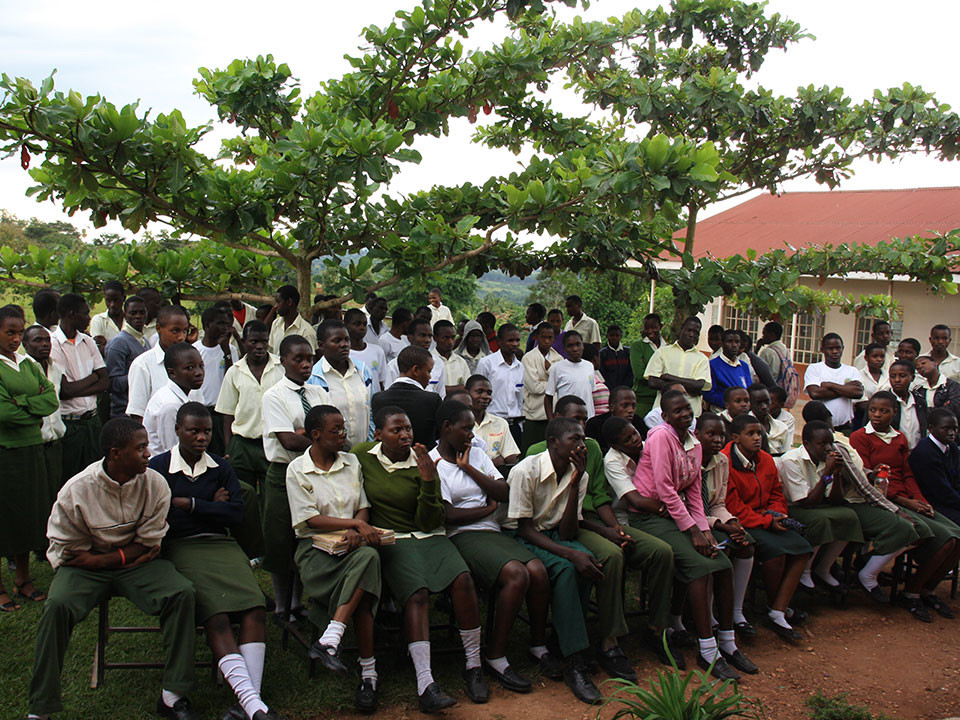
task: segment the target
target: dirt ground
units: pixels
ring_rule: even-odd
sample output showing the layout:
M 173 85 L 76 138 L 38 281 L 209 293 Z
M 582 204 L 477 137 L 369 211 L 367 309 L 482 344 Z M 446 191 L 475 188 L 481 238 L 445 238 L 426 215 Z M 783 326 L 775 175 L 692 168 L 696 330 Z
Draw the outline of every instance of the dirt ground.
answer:
M 809 622 L 802 628 L 806 640 L 798 646 L 790 646 L 761 626 L 753 643 L 742 647 L 761 669 L 758 676 L 745 676 L 740 687 L 746 694 L 762 702 L 768 720 L 803 720 L 809 717 L 803 702 L 818 690 L 828 694 L 847 692 L 850 701 L 900 720 L 940 720 L 960 715 L 960 618 L 951 621 L 936 616 L 933 624 L 924 624 L 898 608 L 873 605 L 861 594 L 853 592 L 846 610 L 818 602 L 811 604 Z M 502 720 L 513 717 L 528 720 L 595 720 L 598 711 L 578 702 L 562 683 L 542 680 L 531 695 L 516 695 L 491 684 L 491 701 L 485 705 L 473 705 L 461 692 L 459 704 L 442 714 L 449 720 Z M 660 666 L 645 653 L 632 652 L 642 685 Z M 414 706 L 383 707 L 376 717 L 391 718 L 424 718 Z M 594 681 L 599 684 L 604 678 L 602 671 L 594 673 Z M 960 617 L 960 599 L 950 602 Z M 687 651 L 688 666 L 693 664 L 692 651 Z M 607 718 L 614 714 L 612 710 L 601 713 Z

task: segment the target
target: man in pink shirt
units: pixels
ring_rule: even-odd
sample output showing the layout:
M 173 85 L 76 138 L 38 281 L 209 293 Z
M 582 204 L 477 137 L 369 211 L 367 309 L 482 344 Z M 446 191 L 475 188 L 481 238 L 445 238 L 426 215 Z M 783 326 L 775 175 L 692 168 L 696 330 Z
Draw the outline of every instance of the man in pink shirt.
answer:
M 736 646 L 733 622 L 733 579 L 731 563 L 710 532 L 704 508 L 701 471 L 702 447 L 689 431 L 692 415 L 690 403 L 682 392 L 670 389 L 662 395 L 660 405 L 665 423 L 650 430 L 633 481 L 640 498 L 661 502 L 658 513 L 643 511 L 639 501 L 631 507 L 630 524 L 667 542 L 674 551 L 676 580 L 686 584 L 699 642 L 698 664 L 705 668 L 712 666 L 711 674 L 718 679 L 740 679 L 735 669 L 752 674 L 759 670 Z M 709 581 L 711 577 L 718 602 L 719 629 L 716 639 L 712 632 Z

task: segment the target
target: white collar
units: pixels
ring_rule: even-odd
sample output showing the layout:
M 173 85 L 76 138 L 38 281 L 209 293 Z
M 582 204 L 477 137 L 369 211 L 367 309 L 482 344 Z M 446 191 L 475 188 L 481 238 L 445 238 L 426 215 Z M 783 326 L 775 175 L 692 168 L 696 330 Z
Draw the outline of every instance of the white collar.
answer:
M 218 464 L 214 461 L 210 455 L 205 452 L 200 457 L 195 466 L 192 467 L 185 461 L 180 452 L 179 443 L 171 449 L 169 471 L 171 474 L 176 473 L 182 473 L 192 481 L 194 481 L 208 470 L 217 468 Z
M 663 344 L 663 343 L 661 338 L 661 343 L 659 345 L 652 343 L 654 342 L 647 337 L 645 336 L 642 337 L 642 342 L 645 342 L 655 348 L 660 348 Z
M 188 393 L 185 393 L 182 388 L 178 385 L 170 378 L 167 383 L 167 386 L 181 402 L 185 403 L 189 401 Z
M 932 434 L 928 434 L 929 438 L 942 453 L 946 454 L 948 450 L 948 447 L 935 438 Z
M 383 468 L 388 472 L 392 472 L 417 466 L 416 457 L 412 449 L 408 455 L 407 459 L 396 462 L 393 461 L 384 454 L 382 450 L 382 442 L 377 442 L 367 453 L 376 456 Z
M 864 429 L 866 434 L 871 435 L 875 435 L 883 441 L 884 443 L 889 444 L 901 433 L 891 426 L 887 431 L 881 432 L 875 429 L 871 422 L 868 422 Z
M 14 361 L 5 355 L 0 355 L 0 361 L 2 361 L 14 370 L 19 370 L 19 366 L 29 357 L 26 355 L 22 355 L 16 352 Z M 39 366 L 39 362 L 35 361 L 34 362 Z M 52 360 L 48 360 L 48 363 L 52 363 Z
M 400 375 L 395 379 L 391 385 L 391 387 L 399 383 L 409 384 L 419 389 L 423 390 L 425 389 L 419 382 L 408 376 Z
M 623 349 L 623 347 L 622 342 L 615 347 L 612 346 L 608 343 L 607 342 L 606 347 L 614 351 L 614 352 L 618 352 Z
M 325 470 L 317 466 L 312 458 L 309 454 L 309 447 L 305 453 L 307 455 L 308 461 L 304 470 L 305 473 L 315 473 L 321 475 L 332 473 L 341 469 L 346 466 L 346 454 L 342 452 L 338 452 L 337 457 L 329 469 Z
M 740 356 L 731 361 L 721 350 L 719 356 L 725 363 L 733 367 L 740 368 L 742 360 Z

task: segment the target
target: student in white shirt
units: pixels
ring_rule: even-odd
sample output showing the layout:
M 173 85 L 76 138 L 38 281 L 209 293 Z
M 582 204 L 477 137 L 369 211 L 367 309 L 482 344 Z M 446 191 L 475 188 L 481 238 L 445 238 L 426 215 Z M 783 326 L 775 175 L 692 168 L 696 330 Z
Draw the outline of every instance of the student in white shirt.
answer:
M 428 304 L 431 314 L 431 324 L 434 325 L 441 320 L 446 320 L 452 324 L 453 320 L 451 312 L 449 308 L 442 304 L 442 296 L 439 288 L 434 288 L 429 291 L 428 298 Z
M 366 321 L 366 332 L 364 338 L 365 342 L 369 344 L 374 344 L 379 346 L 381 337 L 389 333 L 390 329 L 385 321 L 388 311 L 388 307 L 386 299 L 382 298 L 373 298 L 360 310 L 364 313 Z M 343 319 L 346 321 L 346 314 Z
M 206 309 L 202 314 L 201 319 L 203 331 L 202 338 L 193 343 L 202 358 L 205 372 L 203 385 L 200 390 L 203 403 L 211 413 L 213 425 L 213 434 L 209 447 L 211 453 L 222 456 L 225 452 L 225 445 L 222 416 L 215 412 L 215 407 L 226 372 L 239 358 L 239 353 L 236 347 L 230 343 L 232 336 L 233 316 L 221 307 L 215 306 Z
M 942 374 L 954 381 L 960 382 L 960 357 L 949 352 L 952 332 L 948 326 L 938 323 L 931 328 L 929 339 L 931 348 L 929 355 L 937 364 Z
M 795 436 L 796 420 L 790 411 L 785 406 L 787 399 L 787 393 L 782 387 L 775 385 L 768 389 L 771 401 L 769 415 L 783 423 L 787 428 L 787 440 L 789 447 L 793 447 L 795 440 Z
M 158 390 L 149 400 L 143 418 L 143 423 L 148 435 L 148 445 L 151 455 L 157 455 L 172 449 L 178 442 L 176 431 L 176 414 L 180 407 L 189 400 L 202 402 L 201 388 L 204 380 L 204 364 L 198 351 L 188 343 L 177 343 L 164 353 L 164 366 L 167 371 L 169 379 L 166 385 Z
M 859 427 L 866 424 L 865 418 L 868 401 L 877 391 L 889 389 L 888 372 L 888 366 L 892 359 L 892 354 L 888 361 L 884 346 L 878 343 L 870 343 L 857 359 L 865 358 L 865 363 L 861 368 L 854 364 L 860 372 L 859 378 L 864 390 L 862 398 L 854 404 L 856 421 L 855 425 Z
M 841 432 L 849 428 L 854 416 L 853 401 L 861 398 L 863 394 L 863 386 L 860 380 L 860 373 L 853 367 L 842 363 L 841 359 L 844 346 L 842 338 L 836 333 L 827 333 L 821 341 L 821 351 L 825 360 L 807 366 L 803 381 L 806 392 L 811 399 L 822 401 L 831 413 L 835 429 Z
M 382 374 L 386 367 L 387 361 L 383 350 L 376 342 L 369 340 L 367 319 L 363 312 L 356 308 L 350 308 L 344 314 L 344 323 L 350 339 L 350 359 L 365 367 L 369 373 L 372 383 L 372 390 L 374 394 L 383 389 L 382 380 Z
M 565 307 L 570 318 L 564 327 L 564 332 L 575 331 L 579 333 L 583 342 L 587 344 L 594 344 L 599 349 L 602 344 L 601 334 L 598 323 L 592 318 L 583 313 L 582 300 L 578 295 L 572 295 L 566 298 Z
M 124 313 L 124 302 L 125 298 L 123 285 L 114 279 L 105 283 L 103 287 L 103 295 L 107 310 L 92 317 L 90 325 L 90 334 L 100 349 L 102 354 L 107 343 L 123 329 Z
M 595 415 L 593 392 L 596 382 L 593 364 L 582 360 L 584 344 L 580 333 L 575 330 L 567 330 L 564 335 L 564 350 L 568 357 L 550 366 L 544 398 L 544 408 L 548 419 L 553 419 L 555 399 L 567 395 L 574 395 L 582 399 L 586 405 L 588 419 Z
M 872 346 L 876 345 L 880 347 L 883 352 L 882 372 L 885 376 L 891 364 L 895 358 L 895 348 L 890 345 L 892 334 L 889 322 L 882 320 L 875 320 L 871 332 L 871 342 L 865 347 L 863 352 L 854 358 L 853 366 L 862 372 L 867 370 L 868 364 L 867 357 Z M 864 400 L 870 399 L 865 396 Z
M 501 468 L 505 465 L 512 465 L 516 463 L 521 453 L 510 431 L 507 421 L 502 418 L 487 412 L 492 400 L 492 387 L 490 381 L 482 375 L 477 374 L 470 377 L 466 383 L 466 390 L 470 397 L 470 405 L 475 419 L 474 435 L 483 441 L 483 447 L 487 456 L 493 463 L 495 467 Z
M 525 353 L 521 361 L 524 369 L 523 410 L 524 421 L 521 448 L 525 452 L 530 446 L 545 440 L 545 430 L 548 423 L 544 403 L 544 395 L 549 375 L 549 370 L 552 365 L 563 360 L 563 356 L 553 348 L 555 333 L 553 326 L 546 322 L 542 322 L 534 330 L 531 336 L 536 344 Z
M 429 352 L 433 339 L 433 331 L 428 320 L 414 318 L 407 324 L 407 345 L 421 347 Z M 429 382 L 426 389 L 444 398 L 446 391 L 446 381 L 445 364 L 442 358 L 432 352 L 433 366 Z M 397 358 L 388 361 L 382 380 L 385 387 L 390 387 L 401 374 L 398 363 Z
M 142 421 L 147 403 L 152 395 L 167 382 L 168 378 L 163 359 L 166 350 L 176 344 L 185 341 L 189 325 L 189 320 L 185 310 L 178 306 L 165 306 L 160 308 L 156 317 L 156 335 L 159 339 L 157 344 L 133 360 L 128 375 L 128 401 L 125 413 L 138 422 Z
M 402 349 L 411 345 L 407 337 L 409 324 L 413 321 L 413 314 L 405 307 L 399 306 L 394 309 L 389 330 L 378 337 L 378 343 L 384 351 L 386 360 L 388 364 L 395 359 Z M 384 390 L 391 384 L 382 378 Z
M 285 337 L 296 335 L 302 336 L 316 352 L 317 341 L 314 329 L 299 313 L 300 294 L 296 287 L 289 285 L 283 285 L 276 292 L 274 309 L 268 317 L 270 323 L 270 351 L 278 355 L 280 344 Z
M 453 352 L 456 336 L 456 329 L 451 321 L 439 320 L 433 326 L 434 341 L 436 346 L 432 354 L 443 361 L 446 375 L 446 389 L 447 393 L 456 388 L 462 388 L 472 373 L 466 360 L 460 355 Z
M 748 389 L 750 413 L 759 420 L 764 434 L 765 451 L 769 452 L 772 456 L 777 457 L 787 452 L 792 446 L 792 437 L 787 425 L 773 417 L 770 412 L 771 402 L 771 395 L 767 387 L 759 383 L 753 383 Z
M 510 427 L 515 443 L 519 444 L 521 439 L 522 399 L 524 376 L 523 366 L 517 356 L 520 345 L 520 334 L 516 326 L 506 322 L 497 330 L 498 351 L 481 359 L 478 363 L 476 374 L 483 375 L 490 381 L 492 388 L 492 400 L 487 412 L 505 419 Z
M 914 366 L 910 361 L 898 360 L 892 363 L 888 371 L 888 375 L 891 391 L 898 400 L 898 405 L 891 426 L 902 432 L 910 449 L 915 448 L 927 431 L 926 424 L 927 407 L 921 410 L 912 392 L 915 376 Z

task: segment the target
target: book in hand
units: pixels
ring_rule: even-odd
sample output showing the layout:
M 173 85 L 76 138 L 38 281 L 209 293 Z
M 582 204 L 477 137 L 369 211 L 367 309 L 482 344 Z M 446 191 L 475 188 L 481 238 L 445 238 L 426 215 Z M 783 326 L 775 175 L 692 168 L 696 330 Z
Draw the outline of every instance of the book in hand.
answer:
M 345 539 L 346 530 L 345 530 L 317 534 L 313 535 L 313 547 L 317 549 L 332 555 L 339 556 L 345 555 L 348 550 L 348 543 Z M 391 545 L 395 543 L 395 536 L 394 531 L 389 529 L 375 528 L 380 534 L 380 545 Z M 367 545 L 366 541 L 361 538 L 361 545 Z

